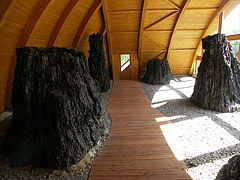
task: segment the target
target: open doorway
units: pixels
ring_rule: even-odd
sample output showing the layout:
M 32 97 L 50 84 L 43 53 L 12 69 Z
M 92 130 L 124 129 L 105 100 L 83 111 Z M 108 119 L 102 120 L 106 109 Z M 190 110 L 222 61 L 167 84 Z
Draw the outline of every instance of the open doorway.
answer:
M 131 73 L 131 58 L 130 54 L 120 54 L 120 65 L 121 65 L 120 69 L 121 67 L 120 71 L 121 69 L 120 74 L 120 78 L 123 79 L 130 79 L 132 78 Z

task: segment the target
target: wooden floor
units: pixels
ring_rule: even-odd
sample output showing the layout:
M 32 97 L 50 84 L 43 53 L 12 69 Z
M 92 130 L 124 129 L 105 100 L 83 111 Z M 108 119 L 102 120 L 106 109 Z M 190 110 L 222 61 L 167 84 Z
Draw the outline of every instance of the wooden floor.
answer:
M 160 128 L 160 125 L 171 123 L 169 122 L 156 122 L 155 118 L 164 116 L 156 110 L 152 108 L 149 100 L 141 86 L 141 85 L 138 81 L 128 80 L 119 80 L 114 82 L 113 88 L 111 94 L 108 105 L 108 111 L 112 120 L 112 127 L 110 136 L 103 146 L 94 162 L 90 173 L 89 180 L 153 180 L 192 179 L 185 171 L 186 167 L 184 163 L 177 160 L 168 145 Z

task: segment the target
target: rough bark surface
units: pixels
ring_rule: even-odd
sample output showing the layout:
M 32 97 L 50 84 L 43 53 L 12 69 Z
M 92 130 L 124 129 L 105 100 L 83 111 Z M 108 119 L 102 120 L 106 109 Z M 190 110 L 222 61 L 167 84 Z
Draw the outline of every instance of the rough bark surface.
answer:
M 228 164 L 224 165 L 219 172 L 216 178 L 216 180 L 239 180 L 240 178 L 240 155 L 237 155 L 233 157 L 228 161 Z
M 203 44 L 203 49 L 205 50 L 202 61 L 200 65 L 193 93 L 190 99 L 193 103 L 204 109 L 207 109 L 222 112 L 232 112 L 240 109 L 240 64 L 236 57 L 234 56 L 232 48 L 230 44 L 223 34 L 218 34 L 206 37 L 202 40 Z
M 40 167 L 53 168 L 64 168 L 76 163 L 81 160 L 84 156 L 97 142 L 102 134 L 104 129 L 100 119 L 101 109 L 99 99 L 99 88 L 96 81 L 90 75 L 85 55 L 77 49 L 71 48 L 60 48 L 54 47 L 44 48 L 26 47 L 17 49 L 17 65 L 15 71 L 15 77 L 13 87 L 13 94 L 12 101 L 13 115 L 12 122 L 6 134 L 3 146 L 3 151 L 8 155 L 10 162 L 13 166 L 23 166 L 32 165 Z
M 106 67 L 106 62 L 103 44 L 103 36 L 98 33 L 89 36 L 89 42 L 90 46 L 89 57 L 88 62 L 91 76 L 99 82 L 99 85 L 101 89 L 101 92 L 104 92 L 110 89 L 110 85 L 109 73 Z
M 149 61 L 148 60 L 147 67 L 147 71 L 145 75 L 142 80 L 146 83 L 148 84 L 157 85 L 162 85 L 169 84 L 170 82 L 173 78 L 173 76 L 170 69 L 169 64 L 167 59 L 165 59 L 161 60 L 157 58 L 158 59 L 153 59 Z

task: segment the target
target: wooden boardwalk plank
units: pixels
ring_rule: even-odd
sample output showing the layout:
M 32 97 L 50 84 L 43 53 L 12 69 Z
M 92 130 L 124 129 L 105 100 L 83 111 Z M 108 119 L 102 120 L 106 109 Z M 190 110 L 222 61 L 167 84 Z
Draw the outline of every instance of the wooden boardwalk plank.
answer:
M 114 82 L 113 88 L 111 94 L 108 104 L 108 110 L 109 114 L 112 119 L 112 127 L 110 136 L 100 151 L 94 162 L 90 173 L 89 180 L 162 180 L 192 179 L 185 171 L 186 167 L 183 161 L 176 160 L 176 154 L 173 154 L 161 130 L 160 126 L 162 125 L 171 123 L 170 121 L 158 122 L 157 123 L 156 118 L 163 117 L 163 115 L 153 108 L 151 108 L 151 104 L 143 89 L 138 81 L 128 80 L 119 80 Z

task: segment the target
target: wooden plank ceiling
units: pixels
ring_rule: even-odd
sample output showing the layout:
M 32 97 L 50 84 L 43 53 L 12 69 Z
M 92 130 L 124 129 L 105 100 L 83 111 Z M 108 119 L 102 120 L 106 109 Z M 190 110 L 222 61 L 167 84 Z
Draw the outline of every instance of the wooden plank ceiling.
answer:
M 240 2 L 240 0 L 216 0 L 212 1 L 206 0 L 105 0 L 28 0 L 1 0 L 0 5 L 0 112 L 4 111 L 5 104 L 10 107 L 11 101 L 11 92 L 16 62 L 16 48 L 27 46 L 33 46 L 42 47 L 51 46 L 78 47 L 88 56 L 89 45 L 88 44 L 88 36 L 93 33 L 100 32 L 107 35 L 104 41 L 106 50 L 108 47 L 110 66 L 112 62 L 112 55 L 120 53 L 138 53 L 139 68 L 145 70 L 147 61 L 155 57 L 168 58 L 173 74 L 189 74 L 192 63 L 195 61 L 201 46 L 201 38 L 211 33 L 216 25 L 215 21 L 224 8 L 231 7 Z

